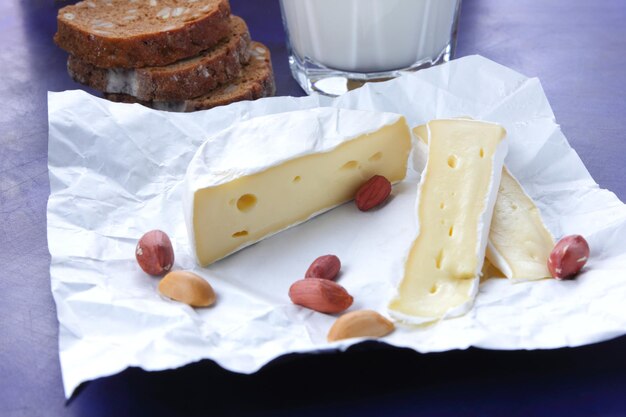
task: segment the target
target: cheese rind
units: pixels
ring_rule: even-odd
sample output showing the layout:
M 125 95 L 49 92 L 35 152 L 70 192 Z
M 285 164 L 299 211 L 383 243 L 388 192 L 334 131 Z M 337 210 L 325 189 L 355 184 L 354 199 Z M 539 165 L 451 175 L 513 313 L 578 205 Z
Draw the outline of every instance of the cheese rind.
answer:
M 541 218 L 540 212 L 532 200 L 524 191 L 519 183 L 508 170 L 504 167 L 490 230 L 489 243 L 486 254 L 491 263 L 501 271 L 506 277 L 516 281 L 523 281 L 547 278 L 551 276 L 547 266 L 547 260 L 555 244 L 552 236 L 547 229 Z
M 383 175 L 393 183 L 402 180 L 406 174 L 406 165 L 411 146 L 411 132 L 402 116 L 394 114 L 330 108 L 320 108 L 311 110 L 292 112 L 260 117 L 235 125 L 211 138 L 199 149 L 188 167 L 184 202 L 188 230 L 195 256 L 199 264 L 204 266 L 273 234 L 305 221 L 314 216 L 352 199 L 359 186 L 373 175 Z
M 490 224 L 507 147 L 504 139 L 506 132 L 501 126 L 490 123 L 466 120 L 437 120 L 429 122 L 430 137 L 427 163 L 420 182 L 417 208 L 419 223 L 419 230 L 405 263 L 405 271 L 396 296 L 389 305 L 390 314 L 400 320 L 412 323 L 421 323 L 464 314 L 471 306 L 477 291 L 486 248 Z
M 489 240 L 486 252 L 487 259 L 508 278 L 516 282 L 541 279 L 551 277 L 547 266 L 547 259 L 555 244 L 554 239 L 543 222 L 541 214 L 532 199 L 528 196 L 514 176 L 504 166 L 489 234 Z M 423 148 L 417 147 L 418 155 L 413 156 L 417 171 L 423 170 L 428 141 L 428 125 L 424 124 L 414 128 L 413 132 Z
M 413 165 L 415 170 L 420 173 L 423 172 L 427 162 L 428 154 L 428 139 L 429 133 L 427 124 L 423 124 L 413 128 L 413 134 L 416 139 L 415 144 L 415 148 L 413 154 Z

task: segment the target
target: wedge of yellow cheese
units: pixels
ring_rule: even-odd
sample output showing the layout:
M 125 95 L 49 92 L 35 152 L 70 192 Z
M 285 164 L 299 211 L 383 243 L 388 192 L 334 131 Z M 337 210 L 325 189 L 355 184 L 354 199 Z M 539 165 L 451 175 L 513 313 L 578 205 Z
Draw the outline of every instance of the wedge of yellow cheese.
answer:
M 358 188 L 373 175 L 383 175 L 393 183 L 405 178 L 408 155 L 411 149 L 411 133 L 404 118 L 396 114 L 329 108 L 318 108 L 310 110 L 291 112 L 255 118 L 236 125 L 214 136 L 201 146 L 188 167 L 185 182 L 184 202 L 187 226 L 193 250 L 199 264 L 205 266 L 247 246 L 353 199 Z
M 512 174 L 504 166 L 492 221 L 490 228 L 489 241 L 486 253 L 486 258 L 508 278 L 517 281 L 535 280 L 550 277 L 550 273 L 547 267 L 547 261 L 555 243 L 552 236 L 546 227 L 535 204 Z M 428 144 L 428 126 L 424 124 L 416 127 L 412 130 L 423 146 Z M 418 152 L 425 153 L 423 148 L 418 148 Z
M 418 235 L 410 249 L 405 265 L 404 275 L 399 285 L 397 294 L 389 306 L 390 314 L 399 320 L 412 323 L 428 322 L 465 313 L 471 306 L 477 290 L 487 244 L 487 239 L 507 146 L 505 140 L 505 130 L 499 125 L 478 121 L 453 119 L 432 121 L 428 124 L 429 132 L 428 160 L 419 185 L 417 209 L 419 228 Z

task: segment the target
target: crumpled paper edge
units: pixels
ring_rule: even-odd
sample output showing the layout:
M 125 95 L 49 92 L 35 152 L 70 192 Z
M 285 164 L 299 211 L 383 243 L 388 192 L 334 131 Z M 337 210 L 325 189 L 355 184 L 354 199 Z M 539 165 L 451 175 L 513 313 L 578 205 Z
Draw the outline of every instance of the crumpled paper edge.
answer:
M 413 126 L 427 121 L 420 117 L 424 106 L 442 109 L 447 96 L 454 89 L 463 103 L 463 88 L 454 85 L 454 80 L 450 75 L 453 70 L 465 65 L 487 65 L 494 72 L 503 71 L 510 77 L 512 71 L 480 57 L 473 56 L 461 59 L 437 68 L 419 73 L 424 88 L 438 88 L 437 84 L 442 83 L 447 91 L 438 91 L 435 102 L 413 105 L 419 103 L 418 90 L 403 97 L 390 97 L 386 93 L 398 79 L 386 83 L 366 85 L 363 89 L 349 93 L 334 101 L 327 98 L 314 96 L 301 98 L 273 98 L 261 100 L 257 103 L 239 103 L 209 111 L 214 114 L 220 111 L 244 120 L 258 115 L 286 111 L 290 109 L 323 105 L 371 110 L 387 110 L 393 106 L 401 107 L 407 105 L 412 111 L 403 112 Z M 97 363 L 90 364 L 89 371 L 79 374 L 65 372 L 69 368 L 80 368 L 80 364 L 73 364 L 70 354 L 61 357 L 65 391 L 68 397 L 81 382 L 98 377 L 114 374 L 130 366 L 139 366 L 147 370 L 165 369 L 153 364 L 149 358 L 119 358 L 117 367 L 108 366 L 100 368 Z M 575 178 L 578 188 L 562 192 L 585 194 L 598 188 L 565 138 L 557 127 L 550 142 L 537 145 L 536 154 L 542 152 L 544 147 L 556 148 L 565 155 L 569 155 L 568 163 L 578 163 L 577 170 L 587 174 Z M 514 91 L 503 95 L 502 101 L 478 114 L 467 114 L 476 118 L 496 121 L 505 124 L 510 121 L 499 119 L 498 114 L 512 97 L 520 98 L 528 87 L 539 84 L 538 80 L 519 75 L 519 83 Z M 623 235 L 626 230 L 626 216 L 619 218 L 624 212 L 623 204 L 610 192 L 603 190 L 601 194 L 606 203 L 607 211 L 611 211 L 610 219 L 617 219 L 611 224 L 602 225 L 602 230 L 609 234 Z M 624 330 L 601 329 L 595 337 L 575 335 L 567 340 L 553 340 L 540 347 L 575 346 L 606 339 L 623 334 Z M 64 306 L 63 300 L 71 295 L 66 292 L 65 283 L 55 279 L 65 266 L 56 265 L 57 260 L 51 244 L 52 263 L 51 270 L 53 293 L 60 316 Z M 531 119 L 554 122 L 554 118 L 544 94 L 542 101 L 528 103 L 528 111 Z M 507 164 L 523 185 L 525 179 L 537 175 L 532 166 L 524 165 L 522 161 L 512 161 Z M 66 352 L 69 344 L 80 342 L 80 334 L 72 334 L 64 323 L 60 323 L 60 351 Z M 585 234 L 580 230 L 568 230 L 564 225 L 566 221 L 557 221 L 548 225 L 555 234 L 560 235 L 576 232 Z M 552 175 L 572 184 L 572 178 L 568 177 L 566 169 L 555 161 Z M 188 352 L 185 357 L 171 363 L 178 366 L 208 357 L 200 353 L 192 354 Z M 549 212 L 552 208 L 542 203 L 542 196 L 530 187 L 525 189 L 537 202 L 542 212 Z M 280 355 L 268 354 L 259 358 L 255 365 L 244 372 L 254 372 L 266 363 Z M 473 346 L 493 348 L 494 341 L 473 340 L 458 348 Z M 438 113 L 438 117 L 451 117 L 465 114 L 462 104 L 458 109 L 449 109 L 448 113 Z M 54 166 L 50 165 L 51 194 L 57 192 L 62 185 L 55 183 Z M 602 245 L 603 238 L 599 236 L 596 249 L 625 258 L 623 253 L 611 253 L 611 248 Z M 108 347 L 95 344 L 89 347 L 97 354 L 107 355 Z M 580 217 L 582 211 L 573 208 L 563 213 L 570 219 Z M 446 349 L 434 343 L 418 351 L 437 351 Z M 343 350 L 358 341 L 345 341 L 332 346 Z M 520 348 L 515 344 L 501 340 L 497 348 Z M 397 342 L 391 337 L 385 341 L 396 346 L 415 347 Z M 223 367 L 233 370 L 233 365 L 214 358 Z M 301 349 L 295 347 L 289 352 L 311 352 L 310 348 Z M 171 116 L 178 122 L 184 122 L 184 115 Z M 81 283 L 78 279 L 74 284 L 89 287 L 90 283 Z M 526 349 L 538 347 L 526 341 Z M 466 318 L 476 319 L 471 311 Z M 362 96 L 370 99 L 362 103 Z M 558 180 L 553 186 L 558 189 Z M 437 334 L 431 334 L 433 340 Z

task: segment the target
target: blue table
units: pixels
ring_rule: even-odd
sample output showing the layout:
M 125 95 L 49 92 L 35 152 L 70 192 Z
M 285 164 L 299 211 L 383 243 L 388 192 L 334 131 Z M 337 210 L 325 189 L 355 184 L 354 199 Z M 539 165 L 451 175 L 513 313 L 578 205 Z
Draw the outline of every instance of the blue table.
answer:
M 46 239 L 46 203 L 48 195 L 46 91 L 81 88 L 65 74 L 66 54 L 52 44 L 57 9 L 64 3 L 47 0 L 6 0 L 0 3 L 0 60 L 3 69 L 0 84 L 0 263 L 2 270 L 0 293 L 0 416 L 121 416 L 230 415 L 281 416 L 335 415 L 436 416 L 625 416 L 626 408 L 626 337 L 575 349 L 503 352 L 474 349 L 426 355 L 369 342 L 340 354 L 292 355 L 276 360 L 251 377 L 226 372 L 208 360 L 173 371 L 150 373 L 135 369 L 84 385 L 67 406 L 63 395 L 58 357 L 57 319 L 49 282 L 49 258 Z M 623 0 L 590 1 L 586 0 L 464 0 L 457 56 L 479 53 L 530 76 L 539 76 L 565 133 L 601 187 L 613 190 L 622 200 L 626 200 L 626 100 L 626 5 Z M 288 71 L 278 0 L 231 0 L 233 12 L 247 19 L 253 37 L 271 47 L 279 95 L 303 95 Z

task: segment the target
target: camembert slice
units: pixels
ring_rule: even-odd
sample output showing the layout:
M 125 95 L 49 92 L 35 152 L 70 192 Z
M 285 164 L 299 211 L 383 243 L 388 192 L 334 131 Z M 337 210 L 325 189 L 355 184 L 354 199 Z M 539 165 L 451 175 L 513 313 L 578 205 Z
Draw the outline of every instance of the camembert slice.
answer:
M 488 247 L 486 253 L 487 259 L 507 277 L 516 281 L 536 280 L 552 276 L 547 267 L 548 258 L 555 244 L 552 236 L 548 231 L 542 220 L 540 213 L 533 201 L 524 191 L 519 183 L 508 170 L 504 167 L 490 230 Z
M 216 135 L 203 144 L 193 158 L 187 170 L 184 202 L 187 226 L 193 250 L 199 264 L 205 266 L 262 239 L 299 223 L 352 199 L 360 185 L 374 175 L 383 175 L 392 182 L 398 182 L 405 177 L 408 156 L 411 148 L 411 133 L 404 118 L 396 114 L 329 108 L 319 108 L 309 110 L 283 113 L 255 118 L 235 125 Z
M 554 239 L 546 227 L 535 204 L 512 174 L 504 167 L 491 225 L 486 256 L 488 260 L 508 278 L 514 281 L 525 281 L 546 278 L 551 276 L 547 266 L 548 257 L 555 244 Z M 413 132 L 419 143 L 415 157 L 416 169 L 422 170 L 426 159 L 428 139 L 428 126 L 424 124 L 414 128 Z
M 428 127 L 430 132 L 427 163 L 420 182 L 417 207 L 419 227 L 418 235 L 411 248 L 405 264 L 404 276 L 398 287 L 398 293 L 389 306 L 390 313 L 399 320 L 412 323 L 428 322 L 465 313 L 471 306 L 477 290 L 485 253 L 490 223 L 507 147 L 504 140 L 506 133 L 502 126 L 484 122 L 458 119 L 430 121 Z

